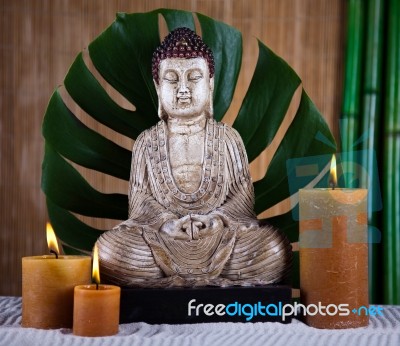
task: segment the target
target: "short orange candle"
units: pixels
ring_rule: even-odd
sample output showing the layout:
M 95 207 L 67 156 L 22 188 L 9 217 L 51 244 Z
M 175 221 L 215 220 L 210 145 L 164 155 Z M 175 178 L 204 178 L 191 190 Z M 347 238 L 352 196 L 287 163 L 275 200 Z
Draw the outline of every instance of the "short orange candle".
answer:
M 90 276 L 91 258 L 88 256 L 58 256 L 58 246 L 54 233 L 49 224 L 47 226 L 49 248 L 55 255 L 36 256 L 26 257 L 22 258 L 22 318 L 21 325 L 24 327 L 47 329 L 68 328 L 72 328 L 73 304 L 73 297 L 74 287 L 78 285 L 90 283 Z
M 95 245 L 93 257 L 93 279 L 97 284 L 76 286 L 74 292 L 73 334 L 81 336 L 109 336 L 118 333 L 119 325 L 120 301 L 120 287 L 109 285 L 100 285 L 100 277 L 98 265 L 98 258 L 97 247 Z

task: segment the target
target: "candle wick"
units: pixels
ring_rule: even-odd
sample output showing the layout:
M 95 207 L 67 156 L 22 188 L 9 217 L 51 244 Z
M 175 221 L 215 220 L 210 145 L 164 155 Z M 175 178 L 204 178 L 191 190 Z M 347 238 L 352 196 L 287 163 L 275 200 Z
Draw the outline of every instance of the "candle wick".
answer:
M 57 260 L 58 258 L 58 253 L 56 251 L 52 250 L 50 250 L 50 253 L 53 253 L 56 257 Z
M 99 288 L 99 284 L 97 282 L 96 284 L 96 290 L 100 289 Z

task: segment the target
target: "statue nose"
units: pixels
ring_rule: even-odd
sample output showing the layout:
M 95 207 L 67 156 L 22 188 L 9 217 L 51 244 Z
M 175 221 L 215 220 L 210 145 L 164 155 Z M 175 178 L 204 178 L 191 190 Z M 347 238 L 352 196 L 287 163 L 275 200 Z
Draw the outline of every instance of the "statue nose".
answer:
M 190 93 L 190 91 L 185 82 L 181 82 L 178 89 L 178 94 L 179 96 L 184 95 L 186 95 Z

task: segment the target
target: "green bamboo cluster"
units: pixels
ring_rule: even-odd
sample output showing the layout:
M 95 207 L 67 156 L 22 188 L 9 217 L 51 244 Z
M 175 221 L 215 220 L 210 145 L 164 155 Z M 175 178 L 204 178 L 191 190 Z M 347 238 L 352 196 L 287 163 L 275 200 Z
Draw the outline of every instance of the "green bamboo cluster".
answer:
M 346 187 L 369 187 L 368 212 L 369 236 L 369 283 L 371 303 L 400 304 L 400 298 L 400 130 L 400 89 L 399 85 L 400 81 L 400 2 L 396 0 L 385 1 L 381 0 L 349 0 L 344 93 L 342 115 L 342 151 L 343 171 L 357 174 L 359 180 L 346 180 Z M 381 196 L 381 186 L 383 199 L 383 218 L 377 212 L 380 208 Z M 378 175 L 377 165 L 384 168 L 381 172 L 382 180 L 381 185 Z
M 391 0 L 389 3 L 388 15 L 387 48 L 387 68 L 385 78 L 386 93 L 385 98 L 384 147 L 384 174 L 383 178 L 384 192 L 384 232 L 383 236 L 384 264 L 384 302 L 388 304 L 400 304 L 400 170 L 400 69 L 400 2 L 397 0 Z
M 350 0 L 348 6 L 348 23 L 347 34 L 345 82 L 345 91 L 343 99 L 342 117 L 341 121 L 342 135 L 341 147 L 342 153 L 341 157 L 343 172 L 353 172 L 354 168 L 352 163 L 356 162 L 356 154 L 352 147 L 358 138 L 359 126 L 359 119 L 361 112 L 360 101 L 361 87 L 362 65 L 363 42 L 364 26 L 364 1 L 360 0 Z M 357 187 L 356 182 L 345 175 L 345 187 Z
M 375 184 L 369 184 L 369 182 L 376 183 L 379 187 L 379 181 L 378 172 L 373 169 L 376 164 L 375 156 L 381 149 L 381 144 L 379 140 L 381 127 L 382 116 L 381 112 L 382 106 L 382 75 L 383 31 L 383 0 L 369 0 L 367 6 L 367 20 L 365 54 L 364 76 L 362 94 L 361 135 L 366 134 L 366 139 L 361 142 L 361 159 L 362 165 L 366 170 L 361 172 L 361 186 L 368 186 L 370 195 L 368 201 L 368 223 L 371 228 L 370 234 L 369 259 L 370 297 L 373 302 L 377 302 L 378 293 L 381 288 L 382 277 L 379 268 L 379 257 L 381 253 L 379 243 L 375 243 L 373 229 L 380 229 L 375 205 L 378 199 L 381 199 L 379 192 L 374 190 Z

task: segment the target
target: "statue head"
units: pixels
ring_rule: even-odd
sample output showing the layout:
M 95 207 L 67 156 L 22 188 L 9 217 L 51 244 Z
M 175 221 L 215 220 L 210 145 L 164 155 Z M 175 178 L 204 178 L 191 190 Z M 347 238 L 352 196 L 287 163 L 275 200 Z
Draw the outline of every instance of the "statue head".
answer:
M 159 101 L 158 112 L 160 118 L 165 120 L 169 118 L 192 119 L 204 114 L 207 118 L 213 116 L 212 100 L 214 84 L 214 61 L 212 51 L 195 32 L 187 28 L 177 28 L 168 35 L 154 53 L 152 61 L 152 73 Z

